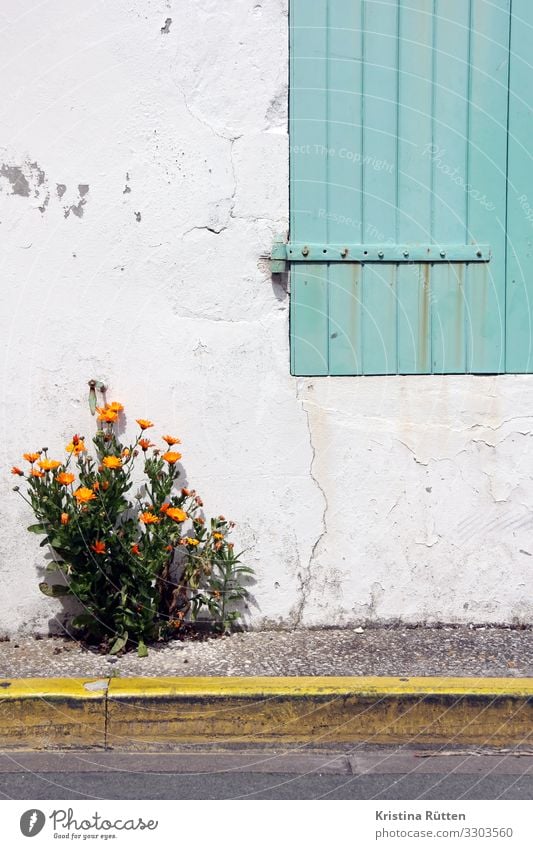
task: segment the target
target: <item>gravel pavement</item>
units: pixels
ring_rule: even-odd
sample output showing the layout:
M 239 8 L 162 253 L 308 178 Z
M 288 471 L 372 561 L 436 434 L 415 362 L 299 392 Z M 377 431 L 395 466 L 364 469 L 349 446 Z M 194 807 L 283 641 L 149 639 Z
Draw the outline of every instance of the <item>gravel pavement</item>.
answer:
M 134 651 L 117 658 L 109 658 L 64 637 L 33 638 L 25 637 L 0 642 L 0 677 L 213 676 L 295 676 L 300 675 L 349 676 L 353 675 L 406 676 L 533 677 L 533 630 L 490 627 L 449 626 L 428 628 L 380 627 L 361 629 L 331 629 L 237 633 L 228 637 L 173 642 L 150 649 L 148 658 L 138 658 Z

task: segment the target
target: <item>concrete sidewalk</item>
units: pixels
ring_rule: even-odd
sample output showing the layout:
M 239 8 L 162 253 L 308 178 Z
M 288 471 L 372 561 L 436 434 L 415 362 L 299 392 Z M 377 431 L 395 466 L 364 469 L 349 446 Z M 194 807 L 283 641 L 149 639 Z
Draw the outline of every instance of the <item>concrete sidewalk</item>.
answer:
M 390 628 L 253 633 L 203 641 L 175 642 L 151 650 L 149 657 L 140 659 L 133 653 L 114 659 L 60 638 L 8 641 L 0 644 L 0 749 L 111 749 L 127 751 L 169 751 L 185 744 L 252 745 L 301 743 L 325 746 L 344 744 L 503 747 L 529 747 L 533 739 L 532 630 L 454 628 Z
M 0 677 L 72 677 L 143 676 L 380 676 L 519 677 L 533 676 L 533 630 L 487 627 L 450 626 L 435 628 L 376 627 L 365 629 L 331 629 L 287 631 L 249 632 L 223 638 L 198 641 L 176 641 L 150 648 L 149 657 L 140 659 L 133 651 L 119 658 L 110 658 L 82 647 L 68 638 L 23 638 L 0 642 Z

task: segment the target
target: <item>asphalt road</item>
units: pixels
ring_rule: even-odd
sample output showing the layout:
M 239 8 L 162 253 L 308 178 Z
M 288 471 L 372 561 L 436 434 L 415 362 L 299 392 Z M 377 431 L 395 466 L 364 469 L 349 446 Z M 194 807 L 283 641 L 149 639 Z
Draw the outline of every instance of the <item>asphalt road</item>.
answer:
M 113 753 L 4 753 L 0 755 L 0 795 L 5 799 L 270 799 L 494 799 L 533 800 L 533 758 L 527 753 L 520 757 L 512 753 L 483 754 L 438 752 L 428 753 L 383 750 L 363 752 L 323 751 L 318 753 L 262 750 L 254 752 L 188 752 L 176 754 Z

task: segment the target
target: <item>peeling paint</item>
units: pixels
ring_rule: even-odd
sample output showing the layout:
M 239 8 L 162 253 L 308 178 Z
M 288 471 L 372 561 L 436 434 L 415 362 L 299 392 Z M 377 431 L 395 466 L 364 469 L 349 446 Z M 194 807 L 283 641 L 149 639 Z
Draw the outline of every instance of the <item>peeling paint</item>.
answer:
M 7 179 L 11 186 L 13 195 L 18 195 L 22 197 L 30 197 L 30 186 L 27 178 L 24 174 L 22 168 L 18 166 L 10 166 L 4 163 L 0 168 L 0 177 Z

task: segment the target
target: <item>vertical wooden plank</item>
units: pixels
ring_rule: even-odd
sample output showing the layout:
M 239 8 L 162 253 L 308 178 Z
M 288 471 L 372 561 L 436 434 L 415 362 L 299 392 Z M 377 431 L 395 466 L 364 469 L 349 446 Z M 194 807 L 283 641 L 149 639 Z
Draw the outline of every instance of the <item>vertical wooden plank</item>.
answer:
M 467 227 L 467 206 L 466 202 L 468 117 L 470 0 L 435 0 L 434 49 L 433 162 L 432 240 L 441 245 L 464 244 Z M 432 336 L 432 371 L 439 373 L 463 373 L 466 368 L 464 266 L 439 263 L 433 266 L 431 274 Z
M 328 0 L 317 0 L 310 5 L 304 0 L 292 0 L 290 29 L 291 39 L 290 131 L 291 237 L 294 241 L 327 242 L 327 165 L 328 131 L 327 112 L 328 90 L 327 60 L 328 40 Z
M 491 0 L 490 6 L 485 0 L 472 0 L 470 108 L 467 187 L 468 209 L 467 243 L 489 243 L 492 248 L 492 261 L 487 264 L 469 264 L 466 285 L 466 338 L 467 356 L 466 371 L 474 373 L 497 373 L 505 370 L 505 287 L 507 127 L 510 0 Z
M 362 267 L 358 264 L 338 264 L 331 263 L 329 271 L 329 374 L 334 375 L 362 374 L 361 325 L 361 287 Z
M 418 0 L 416 6 L 400 4 L 398 29 L 399 35 L 398 185 L 398 242 L 402 244 L 430 242 L 433 140 L 432 130 L 433 0 Z M 397 281 L 398 311 L 398 371 L 404 374 L 431 372 L 431 348 L 429 266 L 399 265 Z
M 329 95 L 328 108 L 329 135 L 328 168 L 328 210 L 329 239 L 334 245 L 349 242 L 360 243 L 362 238 L 361 206 L 362 190 L 361 120 L 362 82 L 362 0 L 334 0 L 329 7 L 329 45 L 328 68 Z M 362 370 L 361 351 L 361 267 L 354 264 L 347 265 L 331 264 L 329 270 L 329 374 L 334 375 L 360 374 Z
M 531 106 L 533 87 L 533 61 L 531 55 L 531 45 L 533 41 L 533 5 L 530 0 L 512 0 L 510 67 L 507 231 L 506 348 L 506 368 L 507 372 L 528 373 L 533 372 L 533 190 L 532 185 L 533 163 L 533 112 Z
M 327 375 L 329 370 L 328 355 L 328 267 L 324 264 L 298 263 L 291 273 L 291 305 L 290 328 L 292 359 L 292 373 L 296 375 Z
M 398 2 L 383 3 L 378 0 L 366 0 L 363 10 L 364 37 L 363 42 L 364 60 L 363 83 L 363 130 L 362 137 L 363 181 L 362 228 L 363 242 L 370 244 L 396 243 L 397 234 L 397 151 L 398 89 Z M 389 374 L 397 372 L 397 319 L 396 266 L 377 266 L 368 263 L 364 268 L 363 279 L 362 348 L 364 374 Z
M 376 265 L 363 265 L 362 290 L 363 297 L 362 312 L 362 358 L 364 375 L 397 374 L 397 342 L 396 333 L 397 323 L 396 280 L 397 264 L 387 263 Z
M 330 0 L 328 22 L 329 32 L 328 55 L 328 204 L 329 242 L 336 244 L 347 242 L 361 243 L 362 239 L 360 214 L 362 185 L 361 124 L 362 48 L 362 0 Z
M 291 152 L 290 158 L 291 236 L 293 240 L 328 243 L 327 203 L 328 91 L 327 57 L 328 47 L 328 0 L 317 0 L 311 4 L 303 0 L 292 0 L 290 28 L 290 130 Z M 294 264 L 291 274 L 291 308 L 290 312 L 291 366 L 293 375 L 324 375 L 328 373 L 328 322 L 327 269 L 326 265 Z
M 398 320 L 399 372 L 403 374 L 425 374 L 430 371 L 431 361 L 431 297 L 430 278 L 431 266 L 426 263 L 401 266 L 398 267 Z

